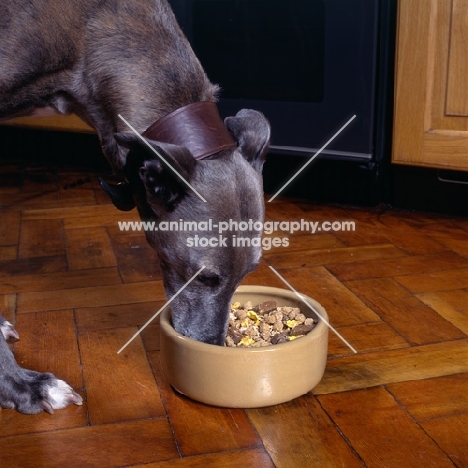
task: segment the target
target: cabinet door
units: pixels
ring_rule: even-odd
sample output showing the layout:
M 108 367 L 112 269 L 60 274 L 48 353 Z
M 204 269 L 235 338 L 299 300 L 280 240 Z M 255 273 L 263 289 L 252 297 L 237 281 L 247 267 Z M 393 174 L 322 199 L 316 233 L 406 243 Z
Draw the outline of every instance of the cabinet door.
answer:
M 399 0 L 396 81 L 393 152 L 393 162 L 401 164 L 468 171 L 468 0 Z

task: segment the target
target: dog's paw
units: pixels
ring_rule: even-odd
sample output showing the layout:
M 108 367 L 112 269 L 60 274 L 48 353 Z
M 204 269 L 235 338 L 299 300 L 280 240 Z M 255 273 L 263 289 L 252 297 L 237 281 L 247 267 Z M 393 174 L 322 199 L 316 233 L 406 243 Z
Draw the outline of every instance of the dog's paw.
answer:
M 25 378 L 18 382 L 7 403 L 1 406 L 12 408 L 16 408 L 19 412 L 27 414 L 36 414 L 45 411 L 53 415 L 55 409 L 61 409 L 73 404 L 78 405 L 82 405 L 82 397 L 78 394 L 65 382 L 56 378 L 52 373 L 40 373 L 28 370 L 24 370 Z
M 78 405 L 82 405 L 82 397 L 78 394 L 64 381 L 53 377 L 52 381 L 44 387 L 43 391 L 44 395 L 40 403 L 42 409 L 52 415 L 55 409 L 61 409 L 73 404 Z
M 14 326 L 9 322 L 4 319 L 0 316 L 0 331 L 5 339 L 6 341 L 10 338 L 17 339 L 19 339 L 19 335 L 14 328 Z

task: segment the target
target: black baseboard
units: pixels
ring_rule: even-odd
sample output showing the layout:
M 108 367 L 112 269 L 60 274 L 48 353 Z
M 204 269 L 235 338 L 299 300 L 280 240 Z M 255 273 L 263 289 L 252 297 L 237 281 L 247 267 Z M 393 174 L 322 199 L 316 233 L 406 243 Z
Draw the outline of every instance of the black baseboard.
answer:
M 392 205 L 397 208 L 453 215 L 468 216 L 468 172 L 449 171 L 396 165 L 391 168 L 393 173 L 392 182 Z
M 332 203 L 357 206 L 374 207 L 382 203 L 397 208 L 453 215 L 468 216 L 468 172 L 442 171 L 438 170 L 388 164 L 322 159 L 318 158 L 311 163 L 285 188 L 281 191 L 281 195 L 301 198 L 318 203 Z M 41 164 L 55 164 L 76 169 L 93 170 L 103 175 L 111 172 L 110 167 L 102 153 L 97 135 L 39 130 L 4 126 L 0 126 L 0 160 L 9 162 L 26 161 Z M 285 155 L 269 154 L 263 170 L 265 192 L 269 195 L 273 195 L 287 183 L 307 162 L 307 158 Z
M 318 159 L 313 161 L 281 191 L 281 195 L 303 198 L 313 202 L 322 203 L 335 203 L 353 205 L 374 206 L 380 203 L 379 177 L 376 165 L 363 162 L 336 160 Z M 279 190 L 307 163 L 307 159 L 302 157 L 278 155 L 268 155 L 263 171 L 264 177 L 264 188 L 266 193 L 273 195 Z
M 102 152 L 97 135 L 92 134 L 63 132 L 59 131 L 48 131 L 5 126 L 0 126 L 0 161 L 26 161 L 34 163 L 58 164 L 64 167 L 71 167 L 78 169 L 94 170 L 104 173 L 110 173 L 110 167 Z

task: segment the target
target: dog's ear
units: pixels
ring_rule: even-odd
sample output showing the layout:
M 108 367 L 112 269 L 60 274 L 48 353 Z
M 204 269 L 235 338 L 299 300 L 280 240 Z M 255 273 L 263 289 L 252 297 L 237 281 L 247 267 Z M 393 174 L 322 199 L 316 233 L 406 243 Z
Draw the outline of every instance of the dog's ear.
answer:
M 129 211 L 135 208 L 135 203 L 133 197 L 133 189 L 129 183 L 123 180 L 106 180 L 100 176 L 98 179 L 101 186 L 105 193 L 109 196 L 115 207 L 122 211 Z
M 130 149 L 124 169 L 126 175 L 131 185 L 136 186 L 143 183 L 147 194 L 147 200 L 156 214 L 162 209 L 171 211 L 190 189 L 189 184 L 196 165 L 196 161 L 188 149 L 180 146 L 158 142 L 147 139 L 142 140 L 139 136 L 129 133 L 119 133 L 114 136 L 119 144 Z
M 239 148 L 243 156 L 253 167 L 257 172 L 261 173 L 270 140 L 270 124 L 262 113 L 254 110 L 246 109 L 242 109 L 233 117 L 226 117 L 225 124 L 234 137 Z

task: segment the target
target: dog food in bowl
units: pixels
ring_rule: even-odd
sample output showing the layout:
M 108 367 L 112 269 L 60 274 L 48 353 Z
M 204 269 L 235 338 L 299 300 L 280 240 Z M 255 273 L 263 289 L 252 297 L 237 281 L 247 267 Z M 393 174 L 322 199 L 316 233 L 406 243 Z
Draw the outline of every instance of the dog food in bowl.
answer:
M 240 301 L 231 305 L 229 325 L 225 342 L 225 345 L 229 347 L 261 347 L 274 345 L 294 340 L 306 335 L 317 325 L 318 321 L 303 315 L 298 307 L 282 306 L 278 306 L 276 300 L 268 300 L 253 306 L 251 300 L 241 305 Z
M 322 378 L 326 366 L 328 342 L 327 312 L 317 301 L 301 294 L 299 298 L 294 291 L 262 286 L 248 285 L 237 288 L 232 301 L 245 305 L 249 301 L 254 305 L 263 305 L 263 312 L 269 314 L 265 305 L 270 301 L 276 301 L 277 306 L 284 307 L 299 308 L 304 316 L 318 322 L 310 332 L 300 338 L 279 345 L 252 347 L 254 346 L 218 346 L 197 341 L 184 336 L 175 331 L 171 323 L 171 312 L 168 307 L 162 311 L 160 320 L 161 330 L 160 355 L 163 370 L 171 386 L 179 392 L 202 403 L 223 407 L 236 408 L 255 408 L 274 405 L 289 401 L 312 390 Z M 261 315 L 261 308 L 253 309 L 255 313 Z M 314 310 L 307 306 L 304 302 L 310 305 Z

